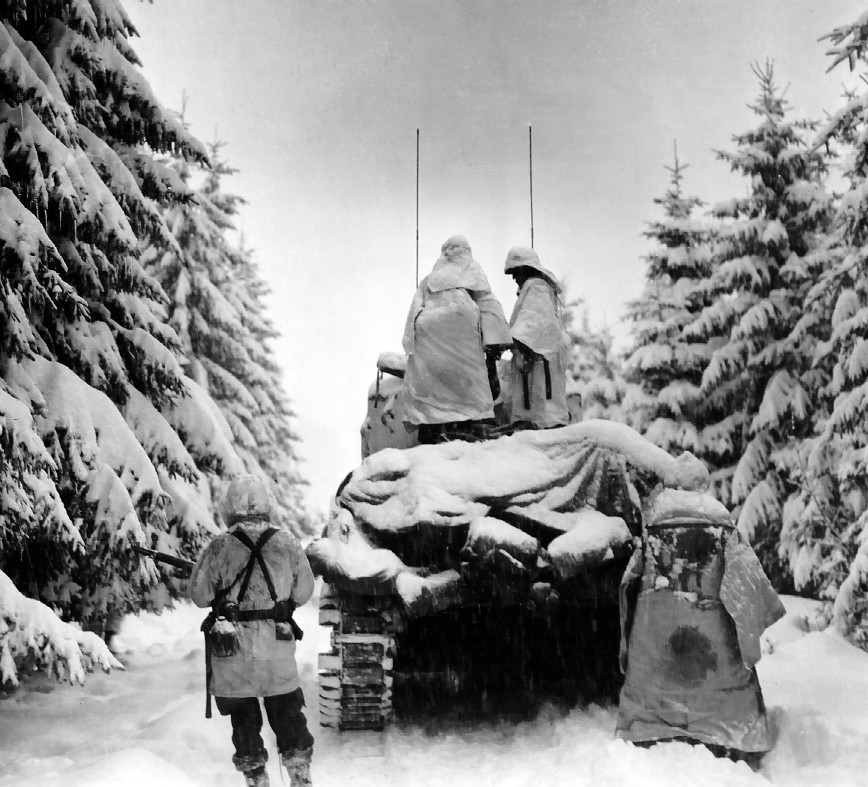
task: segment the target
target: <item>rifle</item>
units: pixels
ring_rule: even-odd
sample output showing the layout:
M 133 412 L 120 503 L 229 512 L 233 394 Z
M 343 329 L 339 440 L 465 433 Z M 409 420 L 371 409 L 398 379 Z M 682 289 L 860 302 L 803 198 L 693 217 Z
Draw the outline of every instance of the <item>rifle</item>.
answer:
M 146 548 L 135 544 L 131 548 L 138 554 L 149 557 L 156 561 L 165 563 L 174 567 L 184 569 L 191 573 L 195 565 L 194 562 L 172 555 L 155 550 Z
M 303 631 L 292 618 L 296 605 L 293 601 L 288 599 L 281 601 L 275 600 L 272 608 L 268 610 L 237 610 L 237 608 L 226 615 L 234 621 L 239 621 L 263 619 L 271 619 L 277 623 L 286 622 L 291 628 L 295 639 L 299 641 L 303 638 Z M 194 568 L 195 563 L 176 556 L 150 549 L 137 545 L 132 545 L 132 549 L 137 553 L 151 558 L 156 561 L 165 563 L 174 567 L 184 569 L 189 573 Z M 205 622 L 210 619 L 212 624 L 218 613 L 214 610 L 220 609 L 221 604 L 213 605 L 214 609 Z M 218 614 L 226 614 L 222 609 Z

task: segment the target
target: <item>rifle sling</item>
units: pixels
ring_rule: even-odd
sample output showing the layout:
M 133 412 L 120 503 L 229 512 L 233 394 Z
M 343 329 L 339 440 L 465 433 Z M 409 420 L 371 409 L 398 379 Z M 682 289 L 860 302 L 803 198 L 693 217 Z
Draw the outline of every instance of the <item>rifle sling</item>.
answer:
M 212 708 L 210 687 L 212 674 L 211 663 L 211 643 L 208 635 L 208 631 L 204 629 L 204 623 L 203 628 L 205 644 L 206 678 L 206 704 L 205 717 L 209 720 L 212 716 Z

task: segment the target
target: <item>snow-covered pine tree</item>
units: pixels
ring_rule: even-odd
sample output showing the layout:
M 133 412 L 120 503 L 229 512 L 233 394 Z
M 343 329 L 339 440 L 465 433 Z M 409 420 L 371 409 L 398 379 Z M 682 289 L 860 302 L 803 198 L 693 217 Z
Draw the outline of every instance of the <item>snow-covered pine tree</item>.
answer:
M 568 334 L 571 342 L 569 363 L 566 372 L 567 396 L 571 419 L 575 421 L 599 418 L 615 421 L 622 421 L 621 403 L 624 396 L 625 384 L 621 372 L 621 361 L 614 349 L 614 339 L 611 329 L 605 325 L 597 329 L 592 327 L 586 304 L 580 297 L 568 302 L 563 314 L 564 327 Z
M 294 416 L 283 382 L 283 371 L 276 361 L 271 344 L 279 335 L 268 316 L 266 302 L 269 289 L 260 275 L 251 249 L 247 247 L 236 225 L 238 209 L 242 201 L 239 196 L 222 191 L 222 179 L 235 172 L 220 155 L 221 143 L 215 143 L 210 152 L 213 162 L 200 192 L 213 210 L 213 218 L 223 229 L 231 278 L 224 294 L 237 311 L 241 323 L 247 330 L 252 340 L 249 346 L 251 367 L 239 368 L 238 380 L 242 381 L 257 401 L 258 409 L 238 411 L 236 402 L 214 396 L 224 413 L 232 411 L 241 427 L 240 433 L 248 432 L 254 439 L 253 447 L 246 449 L 244 457 L 250 472 L 262 472 L 269 481 L 276 503 L 278 517 L 300 536 L 313 526 L 301 496 L 307 483 L 300 471 L 300 459 L 296 451 L 301 440 L 291 424 Z
M 675 146 L 673 166 L 665 168 L 670 174 L 670 185 L 663 196 L 653 199 L 663 210 L 663 218 L 649 223 L 644 235 L 656 244 L 646 258 L 646 283 L 641 295 L 626 307 L 632 330 L 632 344 L 623 371 L 628 386 L 624 401 L 624 419 L 657 445 L 675 454 L 688 450 L 701 457 L 703 452 L 696 425 L 703 402 L 699 392 L 703 373 L 711 354 L 705 341 L 689 341 L 683 334 L 683 328 L 692 322 L 707 304 L 706 295 L 701 286 L 711 272 L 710 223 L 694 217 L 694 211 L 703 204 L 698 197 L 685 195 L 682 187 L 686 165 L 680 161 Z
M 292 415 L 270 344 L 276 334 L 265 313 L 264 297 L 267 291 L 249 251 L 234 237 L 237 212 L 242 199 L 222 190 L 221 180 L 234 171 L 220 157 L 220 144 L 212 146 L 212 162 L 193 203 L 175 205 L 165 214 L 175 242 L 167 245 L 155 240 L 145 251 L 145 264 L 170 296 L 169 319 L 180 338 L 189 373 L 216 402 L 232 433 L 234 444 L 247 470 L 269 480 L 277 505 L 278 517 L 300 536 L 310 527 L 301 502 L 302 485 L 295 448 L 299 441 L 290 424 Z M 181 180 L 188 183 L 196 174 L 185 160 L 176 162 Z
M 274 357 L 272 342 L 279 334 L 268 317 L 265 300 L 270 292 L 260 275 L 251 250 L 245 245 L 243 234 L 239 238 L 234 270 L 241 286 L 236 292 L 240 297 L 237 307 L 258 344 L 260 356 L 257 360 L 263 371 L 263 376 L 252 389 L 260 405 L 259 417 L 254 419 L 252 431 L 257 441 L 256 456 L 258 463 L 270 480 L 280 519 L 288 523 L 300 534 L 313 532 L 316 524 L 302 499 L 307 482 L 301 471 L 301 460 L 296 450 L 301 440 L 293 425 L 294 413 L 283 383 L 283 370 Z
M 832 263 L 809 294 L 807 314 L 829 325 L 832 334 L 815 348 L 815 365 L 827 381 L 820 400 L 829 417 L 818 422 L 818 437 L 809 456 L 804 492 L 792 505 L 781 546 L 793 566 L 797 583 L 816 586 L 838 631 L 868 651 L 868 481 L 868 336 L 868 178 L 868 92 L 850 92 L 845 95 L 845 104 L 822 129 L 816 144 L 835 147 L 842 153 L 843 171 L 850 184 L 839 203 L 828 251 Z M 853 22 L 835 29 L 826 38 L 831 41 L 829 70 L 846 61 L 852 71 L 861 68 L 864 77 L 868 60 L 868 10 Z
M 816 338 L 800 320 L 809 290 L 827 262 L 827 255 L 817 252 L 831 217 L 831 199 L 824 190 L 825 161 L 821 151 L 810 148 L 805 137 L 816 127 L 812 122 L 788 120 L 788 106 L 775 83 L 772 64 L 752 67 L 760 85 L 759 97 L 750 107 L 760 120 L 758 126 L 734 137 L 736 150 L 717 155 L 748 180 L 749 194 L 714 206 L 712 213 L 721 223 L 715 232 L 713 271 L 704 288 L 708 305 L 683 333 L 688 340 L 707 343 L 715 349 L 703 374 L 699 393 L 705 405 L 699 435 L 718 496 L 738 511 L 738 526 L 750 540 L 779 590 L 786 589 L 790 581 L 789 566 L 778 557 L 784 503 L 798 490 L 796 485 L 803 472 L 800 445 L 814 430 L 814 401 L 820 381 L 812 366 Z
M 111 0 L 54 1 L 0 0 L 0 333 L 0 567 L 27 593 L 80 620 L 105 614 L 108 607 L 135 611 L 161 577 L 152 563 L 131 553 L 131 544 L 155 545 L 166 551 L 194 554 L 214 524 L 199 486 L 197 466 L 163 413 L 185 408 L 197 412 L 202 434 L 215 433 L 220 425 L 191 399 L 177 357 L 179 341 L 161 313 L 165 294 L 139 263 L 139 235 L 159 236 L 172 241 L 154 200 L 185 197 L 176 177 L 154 159 L 154 151 L 170 151 L 204 162 L 205 151 L 158 102 L 138 69 L 127 38 L 135 32 L 118 2 Z M 240 462 L 226 439 L 213 450 L 212 464 Z M 170 494 L 174 507 L 167 519 L 161 509 Z

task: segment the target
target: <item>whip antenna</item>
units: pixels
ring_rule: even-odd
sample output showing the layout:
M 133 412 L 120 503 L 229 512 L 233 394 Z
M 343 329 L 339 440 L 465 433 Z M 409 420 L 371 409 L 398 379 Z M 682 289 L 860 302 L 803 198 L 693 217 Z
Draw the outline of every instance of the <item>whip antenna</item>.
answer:
M 534 248 L 534 232 L 533 209 L 533 158 L 532 127 L 529 125 L 529 173 L 530 195 L 530 228 L 531 248 Z
M 417 288 L 419 281 L 419 137 L 420 133 L 417 127 L 416 134 L 416 258 L 415 281 Z

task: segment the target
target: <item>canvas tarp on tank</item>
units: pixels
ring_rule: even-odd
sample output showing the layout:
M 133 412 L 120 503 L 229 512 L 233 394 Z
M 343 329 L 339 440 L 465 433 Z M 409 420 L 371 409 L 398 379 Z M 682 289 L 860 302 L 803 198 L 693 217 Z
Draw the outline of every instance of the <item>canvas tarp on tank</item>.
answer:
M 727 508 L 706 495 L 665 490 L 652 508 L 642 548 L 635 552 L 623 580 L 621 590 L 622 637 L 621 666 L 626 675 L 619 706 L 618 736 L 639 743 L 680 737 L 744 752 L 766 752 L 771 746 L 764 704 L 754 665 L 760 658 L 759 638 L 763 631 L 785 613 L 782 605 L 764 573 L 755 553 L 733 526 Z
M 399 594 L 408 606 L 435 604 L 461 589 L 456 559 L 497 572 L 534 573 L 547 564 L 555 579 L 564 580 L 611 557 L 614 550 L 627 549 L 640 530 L 640 484 L 643 495 L 655 484 L 694 489 L 707 486 L 707 469 L 688 453 L 677 459 L 651 444 L 627 426 L 601 421 L 589 421 L 557 429 L 524 432 L 479 443 L 457 441 L 402 450 L 386 449 L 367 458 L 342 484 L 326 535 L 306 550 L 315 572 L 337 586 L 357 593 Z

